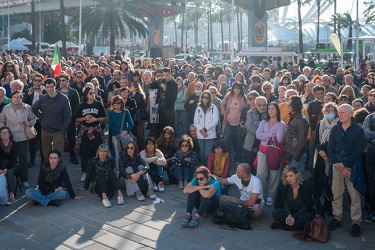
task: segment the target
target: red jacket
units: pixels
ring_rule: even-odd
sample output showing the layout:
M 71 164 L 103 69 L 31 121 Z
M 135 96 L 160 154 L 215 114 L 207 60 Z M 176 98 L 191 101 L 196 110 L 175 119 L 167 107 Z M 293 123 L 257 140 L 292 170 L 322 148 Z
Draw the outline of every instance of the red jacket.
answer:
M 229 177 L 229 173 L 231 165 L 231 158 L 229 153 L 226 159 L 224 166 L 222 175 L 219 177 L 223 178 L 227 178 Z M 211 152 L 208 157 L 207 166 L 207 167 L 212 174 L 213 174 L 214 168 L 215 156 L 214 152 Z

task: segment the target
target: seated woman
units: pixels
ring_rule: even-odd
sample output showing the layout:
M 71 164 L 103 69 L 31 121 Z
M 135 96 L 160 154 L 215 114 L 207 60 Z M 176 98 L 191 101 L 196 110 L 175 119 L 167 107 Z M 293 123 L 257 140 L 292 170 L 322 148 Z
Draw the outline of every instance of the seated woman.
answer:
M 184 193 L 188 194 L 187 206 L 186 213 L 182 222 L 182 226 L 187 227 L 195 228 L 199 226 L 200 222 L 200 218 L 205 211 L 209 213 L 213 213 L 219 206 L 219 198 L 221 194 L 220 184 L 217 179 L 212 176 L 207 168 L 201 165 L 195 172 L 195 176 L 190 183 L 186 185 L 183 191 Z M 194 207 L 198 210 L 193 217 L 192 212 Z
M 113 196 L 116 190 L 118 195 L 117 199 L 117 203 L 120 205 L 124 204 L 124 201 L 117 177 L 114 171 L 115 161 L 111 157 L 110 151 L 108 145 L 102 143 L 97 150 L 96 157 L 92 158 L 88 166 L 87 176 L 85 182 L 84 188 L 77 189 L 83 191 L 89 189 L 90 182 L 94 182 L 92 187 L 90 191 L 98 194 L 102 201 L 104 207 L 108 208 L 112 206 L 111 202 L 109 201 Z
M 230 155 L 226 150 L 225 143 L 222 141 L 216 141 L 213 146 L 212 151 L 209 155 L 208 157 L 207 166 L 208 169 L 213 175 L 218 176 L 225 179 L 229 177 L 229 173 L 231 164 L 231 159 Z M 223 193 L 227 193 L 227 186 L 223 185 L 222 186 L 222 191 Z
M 191 138 L 187 135 L 183 135 L 180 140 L 178 147 L 179 149 L 174 155 L 173 162 L 175 165 L 175 174 L 179 182 L 179 188 L 182 189 L 189 183 L 193 176 L 193 171 L 195 170 L 197 163 L 197 156 L 193 149 L 193 143 Z
M 15 202 L 14 193 L 16 187 L 15 185 L 16 181 L 15 174 L 17 170 L 18 166 L 17 161 L 17 149 L 14 142 L 12 140 L 13 136 L 10 129 L 7 127 L 2 127 L 0 130 L 0 139 L 1 137 L 0 146 L 0 174 L 4 174 L 6 178 L 7 182 L 8 189 L 9 195 L 8 202 L 7 200 L 6 205 L 11 205 Z
M 137 200 L 141 201 L 145 200 L 145 195 L 154 200 L 157 197 L 151 188 L 152 186 L 151 180 L 147 172 L 146 165 L 142 159 L 138 154 L 138 149 L 137 144 L 133 141 L 128 143 L 125 152 L 123 152 L 120 158 L 119 171 L 119 180 L 121 188 L 126 190 L 127 197 L 136 194 Z
M 163 129 L 162 133 L 157 141 L 157 145 L 158 149 L 160 149 L 164 156 L 166 160 L 167 164 L 163 165 L 164 169 L 166 169 L 168 177 L 168 183 L 166 182 L 167 186 L 169 184 L 177 184 L 177 181 L 174 175 L 174 173 L 173 158 L 176 151 L 176 144 L 174 134 L 174 130 L 171 126 L 167 126 Z
M 294 230 L 303 230 L 306 223 L 314 218 L 315 214 L 314 203 L 318 213 L 319 213 L 324 217 L 319 198 L 312 184 L 307 181 L 303 182 L 299 171 L 297 167 L 288 166 L 283 170 L 282 181 L 279 186 L 275 202 L 275 208 L 272 214 L 274 220 L 276 221 L 271 224 L 271 229 Z
M 44 206 L 58 206 L 58 201 L 65 199 L 66 195 L 66 191 L 64 191 L 62 186 L 64 182 L 66 189 L 67 189 L 71 199 L 78 200 L 82 199 L 84 197 L 78 196 L 77 197 L 74 191 L 66 168 L 62 165 L 61 160 L 61 155 L 60 151 L 56 150 L 51 150 L 48 156 L 49 163 L 41 167 L 40 170 L 38 180 L 38 189 L 32 188 L 27 189 L 25 193 L 27 197 L 33 200 L 35 205 L 40 204 Z
M 155 191 L 158 190 L 161 192 L 165 191 L 164 190 L 164 173 L 163 166 L 167 164 L 167 162 L 162 152 L 158 149 L 157 148 L 155 140 L 150 137 L 146 139 L 146 149 L 145 149 L 140 152 L 140 156 L 143 160 L 145 163 L 149 165 L 149 169 L 148 171 L 150 176 L 152 180 L 152 186 Z M 156 185 L 155 183 L 157 183 L 157 187 Z

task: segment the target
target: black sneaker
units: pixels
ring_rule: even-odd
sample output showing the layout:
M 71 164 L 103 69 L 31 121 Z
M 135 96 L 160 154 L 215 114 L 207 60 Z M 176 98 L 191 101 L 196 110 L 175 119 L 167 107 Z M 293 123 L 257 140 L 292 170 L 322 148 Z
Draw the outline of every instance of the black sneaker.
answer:
M 75 165 L 79 164 L 79 162 L 75 156 L 70 158 L 70 162 Z
M 359 225 L 357 224 L 353 224 L 351 234 L 352 237 L 359 237 L 361 234 L 361 229 Z
M 58 200 L 50 200 L 48 204 L 46 205 L 49 206 L 54 206 L 58 207 L 59 205 Z
M 328 225 L 329 230 L 331 231 L 336 229 L 340 227 L 342 227 L 342 225 L 341 221 L 339 221 L 336 219 L 332 219 L 331 223 Z

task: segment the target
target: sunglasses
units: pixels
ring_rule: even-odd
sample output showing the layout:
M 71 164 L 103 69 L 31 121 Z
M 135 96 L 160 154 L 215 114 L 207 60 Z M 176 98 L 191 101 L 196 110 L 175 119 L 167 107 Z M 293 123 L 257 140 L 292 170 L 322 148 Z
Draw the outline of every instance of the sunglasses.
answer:
M 58 81 L 62 82 L 66 82 L 68 80 L 64 79 L 61 79 Z
M 348 101 L 348 99 L 346 98 L 341 98 L 338 100 L 343 101 Z
M 199 177 L 201 178 L 196 177 L 196 180 L 198 181 L 202 181 L 207 177 Z
M 83 78 L 83 76 L 74 76 L 77 78 Z
M 119 101 L 117 102 L 113 103 L 116 104 L 121 105 L 121 101 Z
M 189 147 L 189 145 L 187 144 L 181 144 L 181 147 Z
M 134 147 L 127 147 L 126 149 L 134 150 Z
M 93 95 L 96 93 L 94 92 L 88 92 L 88 94 Z
M 264 90 L 271 90 L 271 88 L 264 88 Z
M 211 98 L 207 96 L 202 96 L 202 99 L 205 99 L 209 100 Z
M 369 94 L 369 97 L 375 97 L 375 94 Z
M 41 78 L 40 80 L 34 79 L 34 82 L 42 82 Z
M 164 134 L 171 134 L 171 132 L 167 131 L 165 131 Z

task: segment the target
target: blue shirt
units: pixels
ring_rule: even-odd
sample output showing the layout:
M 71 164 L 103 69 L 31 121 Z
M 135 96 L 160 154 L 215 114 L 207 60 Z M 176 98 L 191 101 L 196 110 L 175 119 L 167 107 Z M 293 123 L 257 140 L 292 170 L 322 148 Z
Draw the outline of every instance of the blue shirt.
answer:
M 109 127 L 112 132 L 112 136 L 116 136 L 120 133 L 123 114 L 123 112 L 119 113 L 117 113 L 112 110 L 111 109 L 108 113 L 108 117 Z M 125 112 L 126 112 L 125 115 L 124 124 L 122 129 L 128 131 L 129 133 L 132 129 L 134 125 L 133 119 L 131 117 L 130 111 L 126 109 Z
M 209 178 L 211 179 L 205 184 L 208 185 L 213 185 L 216 189 L 216 193 L 214 194 L 218 197 L 222 196 L 221 195 L 221 186 L 218 180 L 213 178 Z M 194 186 L 199 186 L 199 184 L 195 176 L 191 181 L 191 184 Z

